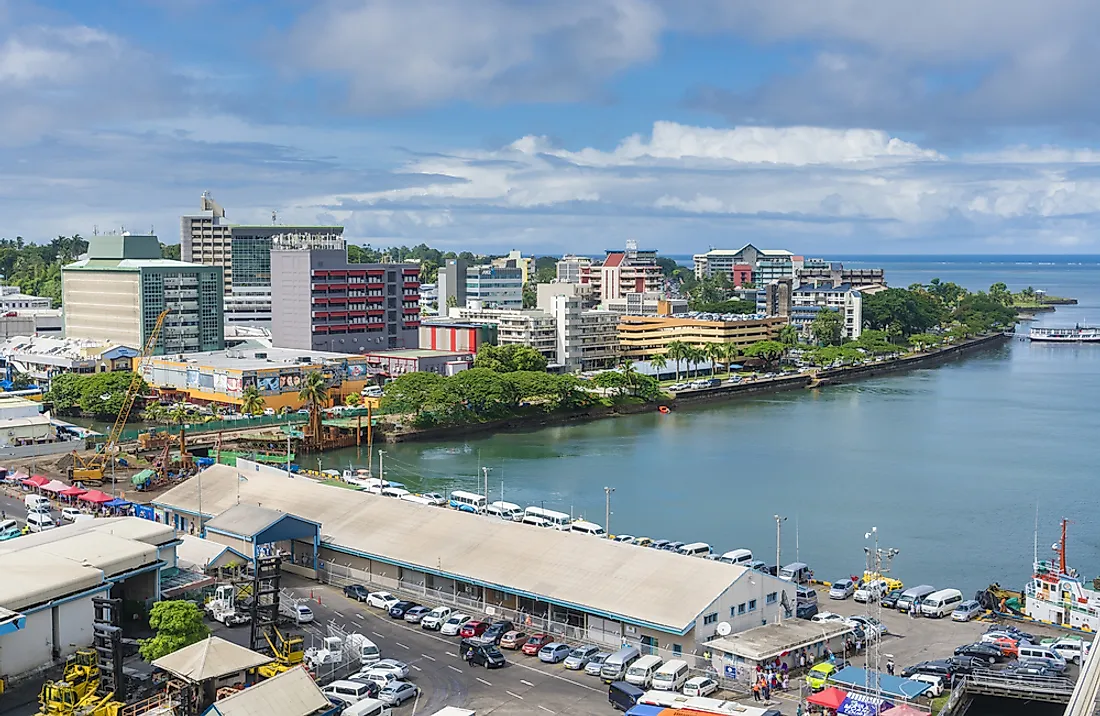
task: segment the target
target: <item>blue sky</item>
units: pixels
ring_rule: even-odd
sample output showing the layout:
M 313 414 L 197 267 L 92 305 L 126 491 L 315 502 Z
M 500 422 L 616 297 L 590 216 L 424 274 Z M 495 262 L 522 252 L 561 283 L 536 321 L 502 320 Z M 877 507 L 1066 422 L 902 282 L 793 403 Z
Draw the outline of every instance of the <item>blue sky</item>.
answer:
M 1100 4 L 1083 0 L 927 0 L 921 4 L 891 0 L 336 0 L 0 0 L 0 235 L 42 240 L 58 234 L 153 227 L 164 241 L 178 241 L 178 215 L 194 210 L 202 191 L 210 190 L 233 221 L 297 223 L 342 222 L 350 240 L 377 245 L 426 243 L 456 250 L 596 253 L 631 240 L 677 254 L 752 242 L 812 255 L 864 253 L 1095 253 L 1100 215 L 1100 154 L 1098 150 Z

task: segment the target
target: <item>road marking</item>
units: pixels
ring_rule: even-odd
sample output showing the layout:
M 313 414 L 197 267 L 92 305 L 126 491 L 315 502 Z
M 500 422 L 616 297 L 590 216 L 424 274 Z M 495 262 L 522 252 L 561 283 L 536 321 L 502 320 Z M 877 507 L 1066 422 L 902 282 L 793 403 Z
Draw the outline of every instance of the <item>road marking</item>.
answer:
M 487 686 L 491 687 L 493 685 L 489 682 L 477 676 L 476 680 L 481 683 Z
M 517 661 L 508 662 L 514 666 L 536 672 L 542 675 L 562 681 L 590 691 L 603 693 L 604 689 L 598 689 L 571 679 L 524 664 Z
M 554 714 L 555 712 L 539 704 L 538 707 L 541 710 L 551 714 Z
M 407 650 L 411 648 L 399 642 L 395 642 L 396 645 Z
M 422 657 L 431 661 L 436 661 L 436 658 L 426 654 L 421 654 Z
M 455 658 L 459 658 L 458 654 L 449 651 L 445 653 L 447 654 L 447 655 Z
M 338 612 L 333 612 L 334 615 L 339 618 L 343 620 L 344 616 Z
M 534 684 L 528 681 L 521 679 L 520 682 L 521 683 L 529 687 L 534 687 Z
M 417 671 L 422 671 L 421 667 L 419 667 L 414 664 L 410 664 L 411 668 L 415 669 Z
M 375 631 L 370 632 L 375 636 L 379 638 L 383 638 L 384 640 L 385 636 L 384 635 L 379 633 Z
M 510 691 L 506 690 L 506 693 L 511 696 L 517 699 L 522 700 L 523 700 L 523 697 L 517 694 Z
M 447 667 L 448 668 L 458 673 L 462 673 L 462 670 L 452 665 L 448 664 Z
M 361 614 L 357 614 L 359 613 L 355 614 L 355 617 L 361 620 L 365 620 L 365 617 Z

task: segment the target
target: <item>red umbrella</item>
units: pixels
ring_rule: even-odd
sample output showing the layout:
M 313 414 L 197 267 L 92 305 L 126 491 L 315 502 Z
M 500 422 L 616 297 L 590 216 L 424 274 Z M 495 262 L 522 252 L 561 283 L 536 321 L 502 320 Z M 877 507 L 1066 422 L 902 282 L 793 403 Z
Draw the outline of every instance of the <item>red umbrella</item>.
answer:
M 73 486 L 64 490 L 59 493 L 60 495 L 72 498 L 73 497 L 79 497 L 87 493 L 88 491 L 79 487 Z
M 833 687 L 829 687 L 820 692 L 814 694 L 807 699 L 809 703 L 822 706 L 834 710 L 838 709 L 847 696 L 847 692 Z
M 40 475 L 35 475 L 21 481 L 23 485 L 34 487 L 40 487 L 50 482 L 50 478 Z
M 91 490 L 80 496 L 79 499 L 90 502 L 100 504 L 111 501 L 113 497 L 98 490 Z

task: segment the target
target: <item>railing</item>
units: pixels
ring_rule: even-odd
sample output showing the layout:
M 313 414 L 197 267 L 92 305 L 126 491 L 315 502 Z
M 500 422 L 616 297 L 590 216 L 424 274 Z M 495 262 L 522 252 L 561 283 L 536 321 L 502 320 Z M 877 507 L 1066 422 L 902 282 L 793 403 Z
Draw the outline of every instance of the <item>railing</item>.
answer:
M 272 425 L 303 424 L 308 422 L 308 416 L 293 414 L 287 415 L 260 415 L 234 420 L 217 420 L 201 423 L 192 424 L 184 423 L 186 430 L 189 435 L 229 430 L 239 430 Z M 151 429 L 147 427 L 129 429 L 122 431 L 119 442 L 127 442 L 137 440 L 139 435 L 149 433 Z M 160 431 L 167 430 L 173 432 L 178 432 L 180 426 L 176 424 L 156 425 L 155 430 Z M 96 439 L 98 443 L 102 443 L 106 436 Z
M 1059 703 L 1067 703 L 1073 691 L 1073 682 L 1065 677 L 1031 677 L 1013 678 L 991 670 L 976 670 L 965 678 L 963 686 L 969 693 L 974 694 L 1023 699 L 1031 699 Z

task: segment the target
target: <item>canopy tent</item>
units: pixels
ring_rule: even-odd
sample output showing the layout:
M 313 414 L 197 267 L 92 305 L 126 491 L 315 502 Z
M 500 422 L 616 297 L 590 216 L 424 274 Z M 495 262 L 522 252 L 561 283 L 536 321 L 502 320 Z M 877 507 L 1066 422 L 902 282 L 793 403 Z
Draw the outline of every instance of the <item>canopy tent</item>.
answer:
M 75 486 L 72 486 L 58 493 L 63 496 L 71 498 L 80 497 L 88 492 L 86 489 Z
M 29 477 L 22 480 L 22 484 L 32 487 L 40 487 L 50 482 L 50 479 L 41 475 L 35 475 L 30 477 Z
M 864 668 L 849 666 L 831 675 L 829 680 L 843 687 L 861 688 L 877 679 L 879 686 L 879 692 L 888 697 L 910 701 L 932 688 L 931 684 L 925 682 L 888 675 L 880 672 L 868 672 Z
M 848 694 L 836 710 L 837 716 L 877 716 L 885 711 L 893 708 L 893 703 L 871 695 L 852 692 Z
M 62 492 L 70 486 L 58 480 L 52 480 L 46 484 L 40 486 L 40 489 L 47 492 L 58 494 Z
M 92 490 L 80 496 L 81 500 L 93 503 L 101 504 L 109 502 L 115 498 L 98 490 Z
M 15 483 L 20 483 L 29 476 L 26 473 L 21 471 L 15 471 L 17 472 L 7 474 L 7 481 Z
M 114 508 L 123 508 L 128 507 L 132 504 L 128 501 L 120 498 L 115 498 L 103 504 L 105 507 Z
M 895 706 L 890 712 L 889 716 L 929 716 L 926 712 L 904 703 Z
M 808 703 L 834 710 L 838 709 L 848 695 L 848 693 L 834 687 L 830 687 L 812 695 L 808 699 Z

